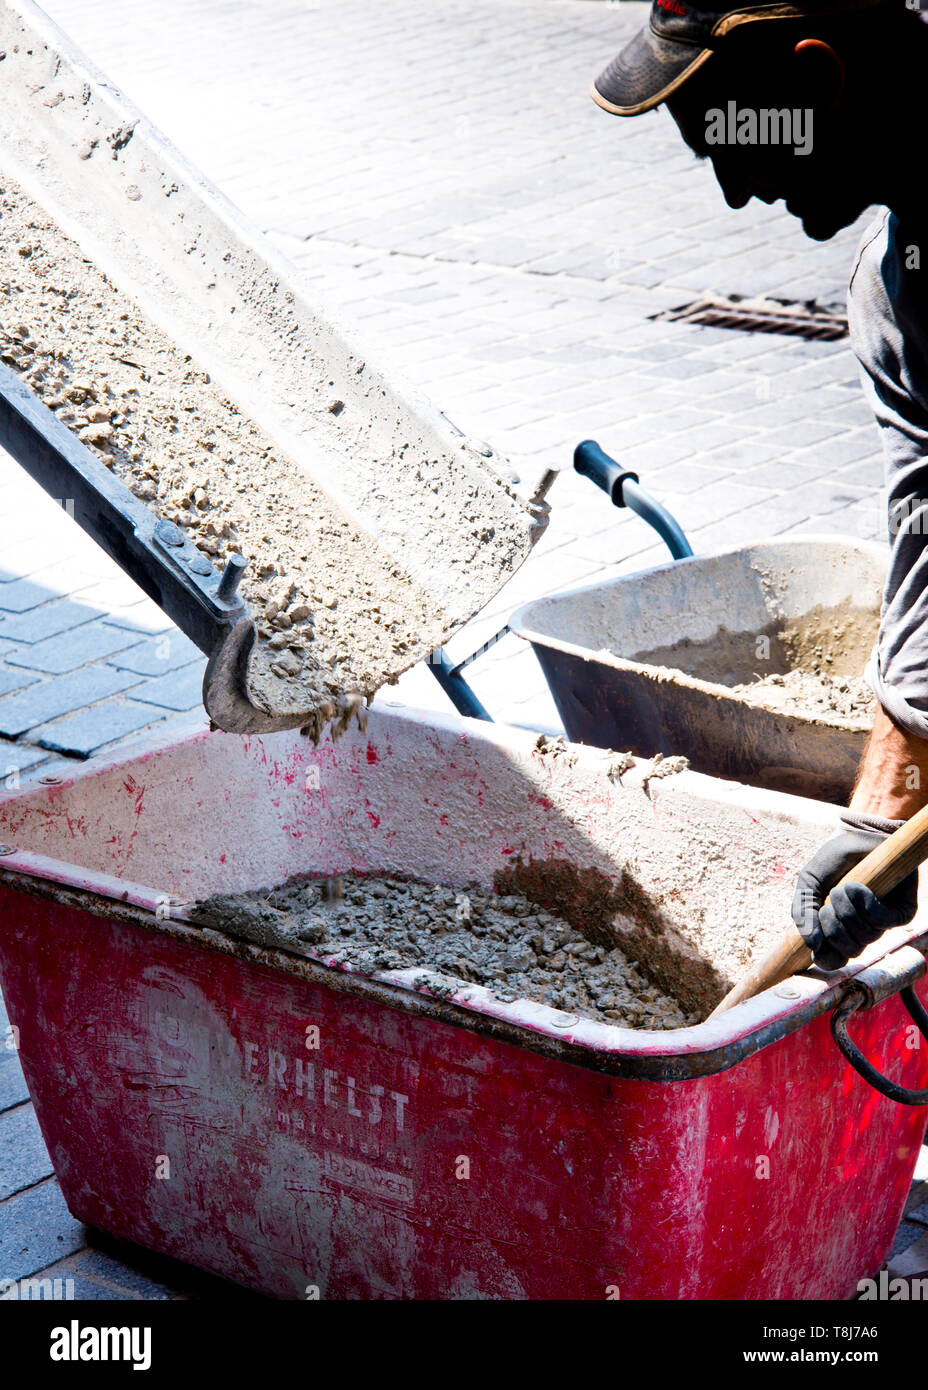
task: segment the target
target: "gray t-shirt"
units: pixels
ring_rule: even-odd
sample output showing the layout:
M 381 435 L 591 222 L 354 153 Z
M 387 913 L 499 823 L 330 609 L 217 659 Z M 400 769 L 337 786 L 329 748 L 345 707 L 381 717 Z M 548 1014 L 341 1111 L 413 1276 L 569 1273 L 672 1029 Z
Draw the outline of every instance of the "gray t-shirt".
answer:
M 851 342 L 861 365 L 864 387 L 881 430 L 885 459 L 891 553 L 877 644 L 865 675 L 883 707 L 898 724 L 920 738 L 928 739 L 928 240 L 922 226 L 903 226 L 895 216 L 884 210 L 865 231 L 850 280 L 848 302 Z

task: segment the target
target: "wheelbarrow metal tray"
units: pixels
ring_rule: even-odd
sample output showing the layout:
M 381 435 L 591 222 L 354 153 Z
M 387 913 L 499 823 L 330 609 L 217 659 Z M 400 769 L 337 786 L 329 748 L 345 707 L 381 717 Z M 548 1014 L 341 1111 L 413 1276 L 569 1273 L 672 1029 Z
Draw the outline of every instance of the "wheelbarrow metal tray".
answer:
M 82 1221 L 280 1298 L 323 1298 L 680 1299 L 848 1297 L 882 1263 L 895 1234 L 925 1126 L 924 1111 L 890 1103 L 856 1077 L 829 1040 L 827 1016 L 850 973 L 878 980 L 877 1003 L 854 1024 L 854 1037 L 880 1068 L 909 1085 L 926 1084 L 928 1063 L 906 1047 L 908 1018 L 889 990 L 922 974 L 925 919 L 891 933 L 841 976 L 799 977 L 706 1025 L 660 1033 L 617 1028 L 467 985 L 431 992 L 416 969 L 365 976 L 298 952 L 267 949 L 196 924 L 189 903 L 207 893 L 270 886 L 297 872 L 392 872 L 485 885 L 518 854 L 608 866 L 626 802 L 635 801 L 652 837 L 679 834 L 697 813 L 764 830 L 787 856 L 801 853 L 833 824 L 835 808 L 686 773 L 642 792 L 609 783 L 590 749 L 554 770 L 524 731 L 414 712 L 374 711 L 368 731 L 315 747 L 294 733 L 251 738 L 202 733 L 169 745 L 142 744 L 50 786 L 30 785 L 0 800 L 0 979 L 40 1124 L 70 1211 Z
M 823 669 L 842 675 L 860 675 L 875 639 L 888 554 L 884 546 L 849 538 L 813 536 L 743 545 L 711 556 L 698 556 L 532 602 L 513 615 L 509 627 L 532 643 L 570 740 L 640 753 L 684 754 L 700 771 L 835 801 L 847 800 L 868 733 L 864 720 L 788 713 L 747 701 L 729 687 L 794 666 L 796 641 L 819 646 Z

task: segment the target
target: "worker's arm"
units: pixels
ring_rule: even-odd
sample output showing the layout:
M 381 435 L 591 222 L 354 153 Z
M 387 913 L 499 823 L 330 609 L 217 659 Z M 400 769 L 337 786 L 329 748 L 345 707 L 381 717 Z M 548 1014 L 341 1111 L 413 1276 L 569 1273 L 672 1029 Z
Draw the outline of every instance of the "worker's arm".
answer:
M 882 434 L 885 455 L 890 554 L 878 638 L 866 675 L 879 701 L 873 731 L 864 755 L 849 810 L 843 814 L 841 832 L 823 845 L 799 873 L 792 916 L 820 966 L 837 969 L 890 927 L 908 923 L 916 911 L 917 877 L 916 873 L 880 899 L 861 884 L 834 885 L 863 857 L 928 800 L 928 434 L 928 282 L 918 279 L 906 250 L 914 241 L 913 228 L 903 229 L 895 218 L 883 212 L 865 234 L 851 278 L 848 306 L 852 345 L 863 370 L 864 387 Z
M 851 810 L 890 819 L 907 819 L 928 802 L 928 742 L 895 724 L 883 708 L 878 706 L 872 731 L 865 750 L 850 806 Z

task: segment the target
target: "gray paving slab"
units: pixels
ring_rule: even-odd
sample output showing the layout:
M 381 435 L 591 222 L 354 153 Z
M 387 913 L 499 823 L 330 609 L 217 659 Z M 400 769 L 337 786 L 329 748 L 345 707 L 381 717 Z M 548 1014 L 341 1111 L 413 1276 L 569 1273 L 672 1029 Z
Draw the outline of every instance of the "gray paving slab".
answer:
M 114 1290 L 114 1296 L 139 1298 L 161 1301 L 175 1297 L 172 1289 L 129 1267 L 100 1250 L 91 1249 L 76 1257 L 74 1264 L 78 1274 L 90 1280 L 99 1281 L 100 1286 Z
M 42 749 L 84 759 L 125 738 L 164 720 L 165 708 L 156 704 L 106 700 L 46 726 L 40 726 L 32 731 L 31 737 Z
M 202 706 L 202 686 L 206 660 L 202 658 L 177 670 L 155 679 L 144 680 L 133 693 L 133 699 L 168 710 L 182 712 Z
M 27 744 L 15 744 L 0 739 L 0 790 L 13 790 L 21 783 L 22 777 L 40 764 L 47 761 L 47 755 L 45 751 Z
M 923 1178 L 914 1180 L 906 1200 L 904 1215 L 912 1220 L 928 1224 L 928 1181 Z M 920 1209 L 925 1208 L 923 1213 Z
M 41 583 L 28 579 L 22 578 L 3 585 L 0 589 L 0 610 L 4 614 L 21 614 L 37 608 L 57 595 L 54 590 Z
M 129 631 L 100 622 L 79 625 L 66 632 L 61 632 L 6 656 L 6 665 L 48 674 L 63 674 L 117 653 L 138 643 L 138 636 Z
M 0 637 L 19 643 L 38 643 L 57 634 L 71 631 L 102 616 L 102 611 L 76 600 L 56 598 L 37 608 L 17 616 L 0 613 Z
M 0 666 L 0 696 L 4 696 L 36 684 L 40 678 L 36 673 L 11 666 Z
M 163 611 L 149 599 L 120 612 L 112 612 L 107 615 L 106 622 L 111 625 L 148 635 L 154 635 L 175 630 Z
M 928 1235 L 923 1226 L 914 1226 L 907 1221 L 902 1223 L 888 1263 L 888 1269 L 891 1276 L 909 1278 L 920 1276 L 928 1278 Z M 909 1239 L 912 1232 L 918 1232 L 913 1238 Z
M 28 1099 L 28 1090 L 18 1057 L 14 1050 L 5 1046 L 0 1028 L 0 1113 L 12 1107 L 20 1105 Z M 4 1171 L 0 1166 L 0 1186 L 4 1180 Z
M 157 676 L 166 674 L 202 657 L 197 647 L 181 633 L 175 629 L 170 629 L 160 635 L 137 644 L 110 658 L 109 664 L 121 670 L 133 671 L 142 675 Z
M 30 1298 L 38 1300 L 59 1297 L 64 1301 L 106 1301 L 139 1301 L 143 1296 L 115 1286 L 101 1283 L 69 1270 L 53 1274 L 43 1269 L 29 1281 Z
M 25 690 L 0 700 L 0 735 L 6 738 L 14 738 L 58 716 L 106 698 L 138 684 L 140 678 L 133 673 L 119 672 L 112 668 L 101 665 L 92 665 L 70 674 L 41 681 Z
M 53 1169 L 38 1124 L 32 1104 L 27 1101 L 0 1112 L 0 1201 L 51 1176 Z
M 4 1279 L 20 1279 L 82 1248 L 86 1243 L 86 1229 L 70 1215 L 57 1182 L 50 1178 L 0 1201 L 0 1270 Z

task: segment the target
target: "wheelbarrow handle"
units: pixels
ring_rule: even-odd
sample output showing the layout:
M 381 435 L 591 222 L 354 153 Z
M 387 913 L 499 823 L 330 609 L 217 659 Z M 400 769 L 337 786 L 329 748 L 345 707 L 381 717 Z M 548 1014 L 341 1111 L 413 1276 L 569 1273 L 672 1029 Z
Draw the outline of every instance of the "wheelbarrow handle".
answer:
M 576 472 L 591 479 L 595 485 L 607 493 L 615 506 L 626 507 L 626 501 L 623 495 L 623 485 L 627 479 L 638 482 L 638 475 L 634 472 L 623 468 L 602 450 L 598 443 L 592 440 L 586 440 L 577 445 L 574 454 L 574 468 Z
M 864 884 L 879 897 L 893 889 L 928 857 L 928 806 L 921 809 L 847 872 L 836 887 L 851 881 Z M 812 965 L 813 957 L 798 929 L 793 925 L 783 935 L 772 951 L 746 974 L 708 1017 L 713 1018 Z
M 655 529 L 667 546 L 674 560 L 691 558 L 693 551 L 682 529 L 671 514 L 640 485 L 637 474 L 622 467 L 602 450 L 594 440 L 586 440 L 576 447 L 574 455 L 574 470 L 588 478 L 609 495 L 614 505 L 629 508 Z

